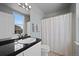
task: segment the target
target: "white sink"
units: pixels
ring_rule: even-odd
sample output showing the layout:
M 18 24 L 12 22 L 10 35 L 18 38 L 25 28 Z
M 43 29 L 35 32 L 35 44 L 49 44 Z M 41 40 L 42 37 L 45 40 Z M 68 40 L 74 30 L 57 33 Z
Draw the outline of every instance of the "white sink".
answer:
M 28 44 L 36 41 L 36 38 L 25 38 L 27 39 L 19 40 L 18 43 L 23 44 Z

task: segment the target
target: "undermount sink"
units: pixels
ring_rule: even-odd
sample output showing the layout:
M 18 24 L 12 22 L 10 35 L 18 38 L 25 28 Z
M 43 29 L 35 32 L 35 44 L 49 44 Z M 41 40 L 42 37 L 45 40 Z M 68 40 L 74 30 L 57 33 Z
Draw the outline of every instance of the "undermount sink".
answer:
M 25 38 L 27 39 L 19 40 L 18 43 L 23 44 L 29 44 L 36 41 L 36 38 Z

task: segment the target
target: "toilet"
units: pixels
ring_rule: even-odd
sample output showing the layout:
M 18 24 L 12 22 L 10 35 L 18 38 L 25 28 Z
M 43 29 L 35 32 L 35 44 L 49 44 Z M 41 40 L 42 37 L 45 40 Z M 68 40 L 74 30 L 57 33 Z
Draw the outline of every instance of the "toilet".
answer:
M 50 49 L 48 45 L 42 44 L 41 47 L 41 55 L 44 56 L 48 56 L 48 51 L 49 53 Z

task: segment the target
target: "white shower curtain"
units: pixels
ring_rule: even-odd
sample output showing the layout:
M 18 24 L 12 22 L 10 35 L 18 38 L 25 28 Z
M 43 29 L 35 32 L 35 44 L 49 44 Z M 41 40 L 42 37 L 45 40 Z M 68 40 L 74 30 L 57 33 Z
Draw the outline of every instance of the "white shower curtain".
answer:
M 71 33 L 71 29 L 72 25 L 71 27 L 72 14 L 70 13 L 66 13 L 68 14 L 65 14 L 53 17 L 45 19 L 42 20 L 42 44 L 46 44 L 49 45 L 50 49 L 50 50 L 62 55 L 71 55 L 72 53 L 72 44 Z

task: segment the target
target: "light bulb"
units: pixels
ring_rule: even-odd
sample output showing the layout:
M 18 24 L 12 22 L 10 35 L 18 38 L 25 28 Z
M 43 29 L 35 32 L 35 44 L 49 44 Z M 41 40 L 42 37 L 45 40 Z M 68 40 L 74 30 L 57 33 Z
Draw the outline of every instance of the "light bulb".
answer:
M 25 3 L 26 6 L 29 4 Z
M 25 8 L 23 5 L 22 8 Z
M 18 3 L 16 4 L 20 5 L 22 4 Z
M 31 6 L 28 7 L 31 8 Z

